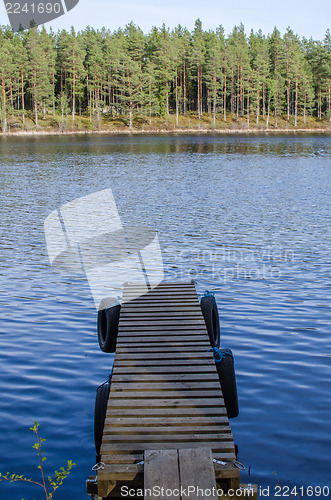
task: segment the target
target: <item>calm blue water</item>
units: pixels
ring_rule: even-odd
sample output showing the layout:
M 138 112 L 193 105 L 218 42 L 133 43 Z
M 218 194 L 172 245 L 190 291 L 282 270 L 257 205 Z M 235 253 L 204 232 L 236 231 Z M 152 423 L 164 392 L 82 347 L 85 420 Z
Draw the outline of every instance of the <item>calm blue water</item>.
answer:
M 282 484 L 331 486 L 330 461 L 331 437 L 330 228 L 331 139 L 325 136 L 100 136 L 92 137 L 0 138 L 1 220 L 0 276 L 1 359 L 0 440 L 0 472 L 10 471 L 37 479 L 33 434 L 29 429 L 35 419 L 40 423 L 40 433 L 45 439 L 46 468 L 49 473 L 72 459 L 77 465 L 54 498 L 65 500 L 86 498 L 85 483 L 94 463 L 93 424 L 95 388 L 109 376 L 113 356 L 100 352 L 96 335 L 96 311 L 85 277 L 55 274 L 49 264 L 43 233 L 43 223 L 46 216 L 59 206 L 78 197 L 106 188 L 112 188 L 123 224 L 146 225 L 159 230 L 167 279 L 196 279 L 199 295 L 207 288 L 215 292 L 220 312 L 223 347 L 229 347 L 234 351 L 240 404 L 240 416 L 231 422 L 240 460 L 251 470 L 242 474 L 242 481 L 273 488 L 276 483 L 275 472 Z M 0 487 L 0 498 L 4 500 L 43 499 L 42 491 L 31 485 L 2 483 Z

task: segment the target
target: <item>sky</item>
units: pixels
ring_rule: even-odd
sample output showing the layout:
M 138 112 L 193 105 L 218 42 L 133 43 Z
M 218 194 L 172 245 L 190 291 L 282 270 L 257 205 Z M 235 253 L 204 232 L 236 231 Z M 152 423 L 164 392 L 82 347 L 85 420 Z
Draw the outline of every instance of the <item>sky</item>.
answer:
M 77 31 L 89 26 L 100 29 L 104 26 L 112 31 L 127 24 L 132 21 L 147 34 L 154 25 L 160 27 L 164 22 L 167 27 L 173 28 L 179 24 L 193 30 L 195 19 L 200 18 L 204 29 L 214 29 L 221 24 L 224 28 L 227 35 L 231 32 L 234 26 L 243 23 L 247 34 L 252 30 L 256 31 L 261 28 L 264 34 L 271 33 L 276 25 L 283 35 L 289 25 L 299 37 L 303 37 L 323 40 L 327 28 L 331 28 L 331 0 L 274 0 L 273 2 L 260 0 L 209 0 L 204 2 L 200 0 L 169 0 L 165 2 L 154 0 L 122 0 L 118 2 L 110 0 L 80 0 L 78 5 L 72 10 L 61 17 L 46 24 L 47 29 L 51 27 L 56 31 L 60 29 L 69 29 L 72 25 Z M 8 20 L 4 5 L 0 0 L 0 24 L 8 24 Z M 34 1 L 38 3 L 45 0 L 28 0 L 30 3 Z

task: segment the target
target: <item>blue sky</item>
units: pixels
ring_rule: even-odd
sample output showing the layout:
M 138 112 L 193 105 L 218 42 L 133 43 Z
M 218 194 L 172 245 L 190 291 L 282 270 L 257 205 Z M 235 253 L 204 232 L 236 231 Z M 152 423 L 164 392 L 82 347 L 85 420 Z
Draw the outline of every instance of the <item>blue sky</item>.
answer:
M 277 0 L 267 2 L 262 0 L 210 0 L 206 2 L 194 0 L 169 0 L 165 2 L 159 2 L 155 0 L 123 0 L 116 2 L 109 0 L 80 0 L 79 4 L 70 12 L 46 25 L 48 27 L 52 26 L 55 31 L 62 28 L 68 29 L 72 26 L 79 31 L 89 25 L 96 28 L 106 27 L 112 30 L 123 27 L 132 20 L 136 24 L 142 28 L 145 33 L 149 32 L 152 26 L 161 26 L 163 22 L 171 28 L 180 24 L 192 30 L 195 21 L 199 16 L 202 21 L 204 29 L 214 29 L 221 23 L 224 27 L 227 35 L 235 25 L 243 22 L 247 33 L 252 29 L 256 32 L 260 27 L 265 34 L 270 33 L 276 25 L 283 34 L 289 25 L 298 35 L 318 39 L 323 39 L 326 29 L 331 27 L 331 0 Z M 0 24 L 7 24 L 8 20 L 3 3 L 1 3 L 0 14 Z M 42 0 L 29 0 L 38 2 Z

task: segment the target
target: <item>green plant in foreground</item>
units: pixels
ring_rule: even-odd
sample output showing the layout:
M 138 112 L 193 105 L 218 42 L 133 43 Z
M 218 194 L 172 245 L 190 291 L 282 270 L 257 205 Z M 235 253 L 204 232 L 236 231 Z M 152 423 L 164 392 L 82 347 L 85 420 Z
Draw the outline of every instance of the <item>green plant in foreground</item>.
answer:
M 42 443 L 46 441 L 46 439 L 39 437 L 38 430 L 39 425 L 38 422 L 34 422 L 34 426 L 29 429 L 35 433 L 37 441 L 32 447 L 37 450 L 40 463 L 37 468 L 41 471 L 42 482 L 35 481 L 22 475 L 10 474 L 8 471 L 5 475 L 0 473 L 0 481 L 5 481 L 14 482 L 21 481 L 34 484 L 40 486 L 44 491 L 46 500 L 52 500 L 55 491 L 62 485 L 63 481 L 69 474 L 73 465 L 75 465 L 72 461 L 68 461 L 67 469 L 62 467 L 54 472 L 54 478 L 47 476 L 47 481 L 45 478 L 45 474 L 43 464 L 47 459 L 43 454 L 45 450 L 42 450 Z

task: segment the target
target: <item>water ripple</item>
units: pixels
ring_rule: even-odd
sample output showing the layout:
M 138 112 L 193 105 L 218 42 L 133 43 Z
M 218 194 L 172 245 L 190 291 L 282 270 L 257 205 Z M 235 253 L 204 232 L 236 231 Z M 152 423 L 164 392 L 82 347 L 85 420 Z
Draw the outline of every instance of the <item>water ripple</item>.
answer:
M 48 464 L 56 468 L 72 458 L 77 464 L 62 487 L 61 500 L 85 497 L 85 481 L 94 462 L 93 421 L 95 388 L 109 376 L 113 357 L 99 351 L 96 336 L 96 312 L 85 276 L 61 276 L 49 267 L 43 232 L 43 220 L 55 208 L 77 197 L 108 187 L 112 187 L 123 223 L 133 225 L 145 224 L 159 230 L 167 280 L 196 279 L 199 297 L 208 289 L 215 292 L 220 313 L 222 345 L 234 351 L 241 414 L 231 424 L 240 452 L 239 459 L 251 468 L 251 476 L 242 473 L 242 482 L 256 482 L 263 486 L 276 484 L 275 471 L 281 482 L 299 485 L 330 485 L 328 458 L 331 445 L 330 418 L 331 405 L 330 288 L 330 139 L 322 136 L 281 136 L 176 136 L 0 138 L 0 173 L 2 182 L 0 269 L 0 346 L 2 395 L 0 409 L 0 471 L 8 470 L 34 477 L 31 424 L 35 420 L 39 421 L 41 435 L 46 437 Z M 1 483 L 1 498 L 37 497 L 38 491 Z

